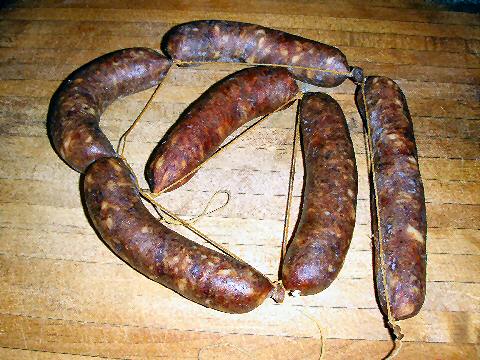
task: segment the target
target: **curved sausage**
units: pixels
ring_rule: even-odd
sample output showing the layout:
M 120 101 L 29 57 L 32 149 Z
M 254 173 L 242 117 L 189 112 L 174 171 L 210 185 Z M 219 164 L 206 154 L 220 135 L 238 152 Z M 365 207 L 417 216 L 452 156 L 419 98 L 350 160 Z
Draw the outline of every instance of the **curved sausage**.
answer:
M 427 228 L 424 190 L 419 170 L 417 153 L 412 122 L 405 97 L 398 85 L 390 78 L 373 76 L 366 79 L 364 85 L 368 114 L 366 118 L 364 102 L 361 87 L 357 88 L 356 101 L 366 126 L 370 128 L 373 162 L 373 191 L 371 195 L 372 229 L 374 234 L 375 270 L 377 295 L 384 313 L 388 315 L 384 286 L 380 248 L 380 240 L 382 246 L 388 296 L 392 315 L 398 320 L 409 318 L 418 313 L 424 301 L 426 286 L 426 236 Z
M 93 163 L 86 171 L 83 184 L 85 201 L 88 213 L 95 227 L 109 247 L 121 258 L 137 270 L 153 280 L 162 284 L 191 300 L 210 308 L 230 313 L 242 313 L 250 311 L 261 304 L 270 295 L 278 301 L 283 301 L 283 288 L 274 288 L 267 278 L 250 266 L 189 240 L 164 226 L 154 217 L 142 203 L 134 175 L 121 158 L 102 158 Z
M 167 32 L 162 41 L 162 50 L 176 60 L 188 62 L 234 62 L 291 65 L 317 68 L 334 71 L 339 73 L 333 73 L 310 70 L 289 68 L 298 80 L 324 87 L 332 87 L 340 85 L 349 75 L 351 70 L 343 53 L 337 48 L 281 31 L 253 24 L 239 22 L 218 20 L 200 20 L 177 25 Z
M 357 174 L 354 151 L 345 117 L 338 103 L 328 95 L 320 93 L 309 93 L 304 96 L 299 105 L 299 117 L 304 160 L 305 178 L 301 212 L 298 226 L 287 249 L 282 266 L 282 279 L 285 289 L 292 291 L 298 290 L 301 295 L 315 294 L 327 288 L 336 277 L 341 269 L 350 244 L 355 223 L 357 190 Z
M 103 112 L 115 99 L 144 90 L 159 84 L 165 76 L 171 65 L 171 61 L 152 49 L 144 48 L 131 48 L 116 51 L 97 58 L 74 72 L 63 82 L 52 98 L 50 105 L 48 120 L 48 130 L 50 138 L 55 150 L 66 163 L 79 172 L 84 172 L 87 166 L 97 159 L 103 157 L 115 156 L 116 154 L 111 144 L 99 127 L 100 116 Z
M 175 183 L 212 155 L 226 138 L 230 134 L 242 125 L 256 117 L 268 114 L 294 99 L 299 90 L 295 80 L 287 70 L 282 68 L 262 67 L 254 67 L 241 70 L 225 78 L 214 85 L 203 94 L 182 114 L 177 122 L 154 150 L 147 164 L 145 174 L 152 192 L 157 193 L 164 189 L 171 190 L 185 183 L 191 176 Z

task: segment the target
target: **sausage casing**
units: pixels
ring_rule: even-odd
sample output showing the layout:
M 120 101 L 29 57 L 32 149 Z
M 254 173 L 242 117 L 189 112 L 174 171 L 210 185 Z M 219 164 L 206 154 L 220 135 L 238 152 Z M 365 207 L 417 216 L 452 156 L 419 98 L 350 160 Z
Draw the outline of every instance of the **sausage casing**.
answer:
M 377 293 L 383 312 L 388 314 L 384 285 L 381 246 L 383 251 L 383 263 L 385 267 L 386 293 L 389 298 L 390 310 L 395 319 L 399 320 L 411 317 L 417 314 L 424 302 L 426 286 L 426 240 L 427 226 L 424 191 L 419 169 L 417 153 L 413 130 L 413 126 L 406 100 L 399 86 L 390 78 L 374 76 L 365 79 L 363 95 L 361 87 L 357 88 L 356 101 L 360 112 L 369 130 L 373 161 L 373 171 L 371 180 L 373 187 L 371 194 L 372 228 L 374 234 L 375 272 Z M 367 106 L 367 117 L 363 99 L 364 94 Z
M 302 296 L 318 293 L 330 285 L 341 269 L 350 244 L 355 223 L 357 190 L 357 174 L 354 150 L 344 115 L 338 103 L 328 95 L 321 93 L 309 93 L 304 96 L 299 105 L 299 116 L 305 174 L 302 207 L 298 225 L 288 246 L 282 265 L 282 280 L 286 290 L 298 290 Z
M 146 48 L 130 48 L 116 51 L 102 56 L 81 67 L 64 80 L 52 98 L 49 111 L 48 127 L 50 138 L 55 149 L 60 156 L 66 163 L 79 172 L 84 172 L 87 166 L 97 159 L 116 155 L 111 143 L 100 129 L 99 124 L 101 114 L 115 99 L 144 90 L 159 84 L 165 76 L 171 65 L 171 61 L 156 51 Z
M 174 126 L 160 142 L 151 155 L 146 167 L 146 177 L 152 191 L 156 193 L 164 189 L 171 190 L 186 182 L 189 178 L 181 179 L 212 155 L 226 138 L 230 134 L 242 125 L 256 117 L 262 116 L 272 112 L 294 99 L 299 90 L 295 80 L 287 70 L 282 68 L 262 67 L 254 67 L 241 70 L 223 79 L 214 85 L 198 98 L 180 117 Z
M 283 300 L 282 288 L 276 289 L 267 278 L 250 266 L 194 242 L 167 228 L 154 217 L 142 203 L 135 177 L 123 160 L 116 158 L 101 158 L 88 167 L 83 181 L 84 197 L 88 213 L 96 229 L 108 246 L 121 258 L 137 270 L 153 280 L 159 282 L 189 299 L 210 308 L 230 313 L 242 313 L 250 311 L 262 303 L 266 297 L 271 296 L 277 301 Z
M 295 35 L 254 24 L 220 20 L 200 20 L 177 25 L 167 32 L 162 41 L 162 50 L 174 59 L 189 62 L 235 62 L 290 65 L 329 70 L 334 72 L 325 72 L 294 68 L 289 68 L 298 80 L 325 87 L 332 87 L 340 85 L 349 75 L 350 70 L 345 55 L 337 48 Z

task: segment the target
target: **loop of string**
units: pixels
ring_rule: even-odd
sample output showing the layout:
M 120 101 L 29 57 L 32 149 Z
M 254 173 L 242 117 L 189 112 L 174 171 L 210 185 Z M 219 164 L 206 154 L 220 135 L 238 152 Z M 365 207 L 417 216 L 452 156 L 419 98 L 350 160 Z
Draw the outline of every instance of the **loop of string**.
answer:
M 377 217 L 377 225 L 379 248 L 379 255 L 382 274 L 383 291 L 386 303 L 388 324 L 392 330 L 395 337 L 393 349 L 388 353 L 385 359 L 392 359 L 397 356 L 402 346 L 402 339 L 404 335 L 402 332 L 401 328 L 397 323 L 392 313 L 389 290 L 388 291 L 387 283 L 385 259 L 380 220 L 380 213 L 377 193 L 376 188 L 376 179 L 373 162 L 373 147 L 371 133 L 372 135 L 370 116 L 366 99 L 365 88 L 366 77 L 361 84 L 362 99 L 364 104 L 367 134 L 367 166 L 372 178 L 372 183 L 374 192 L 376 219 Z
M 153 198 L 149 192 L 140 191 L 141 196 L 151 203 L 159 214 L 162 221 L 164 218 L 163 214 L 166 214 L 167 216 L 186 228 L 224 253 L 240 262 L 246 264 L 246 262 L 231 252 L 226 248 L 222 245 L 211 239 L 205 234 L 196 228 L 187 221 L 183 220 L 174 213 L 162 205 Z
M 214 61 L 194 61 L 174 60 L 173 63 L 179 65 L 191 65 L 214 64 L 218 64 L 244 66 L 262 66 L 281 67 L 285 68 L 294 69 L 308 70 L 312 71 L 329 73 L 335 75 L 341 75 L 351 77 L 353 70 L 347 72 L 330 69 L 325 69 L 317 67 L 310 67 L 298 65 L 279 64 L 269 63 L 244 62 L 240 62 Z
M 195 224 L 197 222 L 203 217 L 213 213 L 225 207 L 229 203 L 231 195 L 227 190 L 218 190 L 212 195 L 200 213 L 186 220 L 188 222 L 191 224 Z M 213 201 L 215 197 L 220 194 L 225 194 L 226 198 L 224 202 L 219 206 L 218 206 L 212 210 L 207 210 Z M 162 216 L 162 220 L 166 223 L 172 225 L 182 225 L 181 223 L 172 218 L 168 219 Z M 148 193 L 148 189 L 143 189 L 140 191 Z M 180 216 L 177 214 L 175 215 L 178 217 Z M 169 214 L 164 214 L 167 215 Z

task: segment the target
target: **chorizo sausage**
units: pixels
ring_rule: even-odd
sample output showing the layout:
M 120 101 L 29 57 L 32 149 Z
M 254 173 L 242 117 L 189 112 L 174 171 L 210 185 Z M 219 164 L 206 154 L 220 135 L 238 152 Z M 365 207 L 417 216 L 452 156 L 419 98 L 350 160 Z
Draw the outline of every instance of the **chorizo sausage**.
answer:
M 273 64 L 297 66 L 323 69 L 328 71 L 316 71 L 312 69 L 289 68 L 298 80 L 324 87 L 332 87 L 340 85 L 350 74 L 350 69 L 345 56 L 339 49 L 325 44 L 281 31 L 253 24 L 239 22 L 219 20 L 202 20 L 181 24 L 174 27 L 166 33 L 162 41 L 162 50 L 176 61 L 191 62 L 238 62 L 259 64 Z
M 87 166 L 98 158 L 115 156 L 115 152 L 111 144 L 99 127 L 100 116 L 103 112 L 115 99 L 147 89 L 160 83 L 171 66 L 171 61 L 156 51 L 146 48 L 130 48 L 116 51 L 97 58 L 74 72 L 63 82 L 52 98 L 49 111 L 48 128 L 49 135 L 54 148 L 59 155 L 66 163 L 79 172 L 84 172 Z
M 426 237 L 427 227 L 424 191 L 419 169 L 412 122 L 405 97 L 400 88 L 393 80 L 385 77 L 371 76 L 364 81 L 364 93 L 361 86 L 357 88 L 356 102 L 368 131 L 372 154 L 371 195 L 372 227 L 374 239 L 376 290 L 383 312 L 388 315 L 387 295 L 391 313 L 398 320 L 410 318 L 418 313 L 424 301 L 426 288 Z M 384 275 L 387 289 L 384 288 Z
M 191 176 L 182 179 L 200 164 L 212 155 L 226 138 L 230 134 L 242 125 L 256 117 L 268 114 L 294 99 L 299 90 L 295 80 L 287 70 L 282 68 L 262 67 L 252 67 L 237 72 L 223 79 L 215 84 L 197 99 L 180 117 L 175 125 L 160 142 L 151 155 L 146 167 L 145 174 L 151 190 L 156 193 L 173 189 L 185 183 Z
M 309 93 L 304 96 L 299 105 L 300 130 L 304 160 L 305 178 L 301 212 L 298 225 L 288 246 L 282 265 L 282 279 L 285 289 L 292 291 L 299 291 L 300 295 L 308 295 L 317 293 L 327 288 L 336 277 L 341 269 L 352 238 L 355 221 L 357 190 L 357 174 L 354 150 L 344 115 L 338 103 L 328 95 L 321 93 Z
M 252 267 L 194 242 L 167 228 L 154 217 L 143 204 L 137 186 L 136 178 L 121 158 L 99 158 L 86 171 L 83 183 L 84 197 L 88 213 L 96 229 L 107 244 L 117 255 L 137 270 L 153 280 L 159 282 L 189 299 L 210 308 L 230 313 L 242 313 L 250 311 L 262 303 L 266 297 L 271 296 L 278 301 L 283 300 L 283 288 L 274 287 L 268 279 Z

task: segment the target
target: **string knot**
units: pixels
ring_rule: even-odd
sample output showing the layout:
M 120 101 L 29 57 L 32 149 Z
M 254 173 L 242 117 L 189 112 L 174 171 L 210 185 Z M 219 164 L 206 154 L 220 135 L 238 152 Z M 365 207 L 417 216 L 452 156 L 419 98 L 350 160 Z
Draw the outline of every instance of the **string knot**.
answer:
M 359 84 L 363 83 L 364 79 L 364 73 L 362 68 L 355 66 L 352 67 L 348 77 L 352 79 L 352 80 L 355 84 Z

